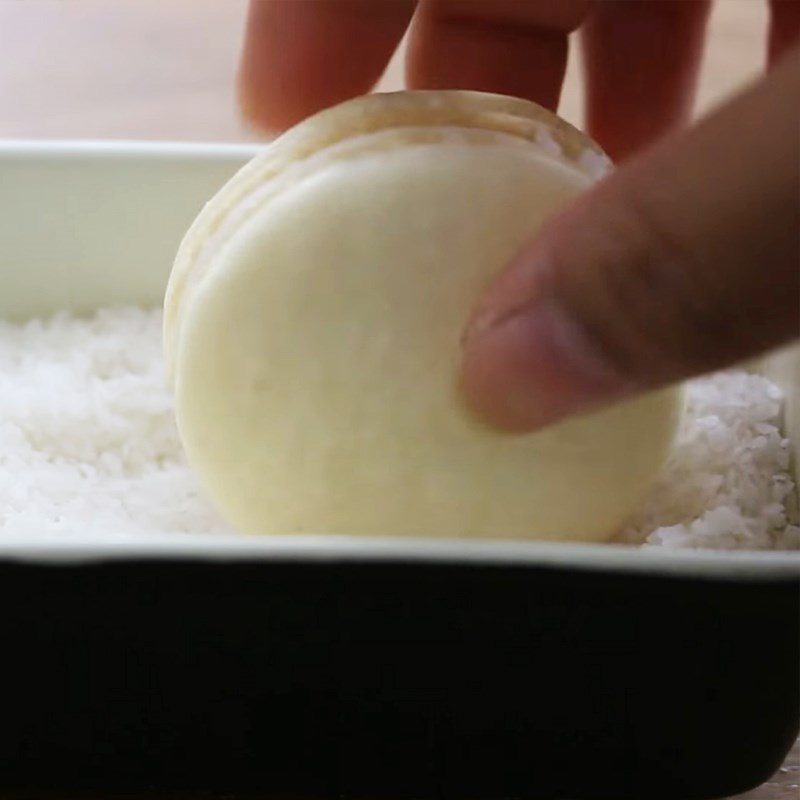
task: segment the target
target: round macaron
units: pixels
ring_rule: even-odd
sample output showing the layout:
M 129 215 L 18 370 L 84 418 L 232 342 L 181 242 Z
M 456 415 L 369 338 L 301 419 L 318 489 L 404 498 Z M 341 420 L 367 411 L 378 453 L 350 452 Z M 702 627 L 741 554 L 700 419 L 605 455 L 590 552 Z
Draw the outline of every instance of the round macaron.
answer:
M 527 101 L 472 92 L 450 91 L 374 95 L 351 101 L 309 118 L 276 140 L 235 176 L 203 209 L 179 248 L 165 300 L 165 353 L 175 394 L 178 425 L 187 455 L 219 510 L 237 529 L 259 533 L 608 540 L 643 500 L 662 467 L 674 438 L 682 398 L 678 389 L 666 389 L 529 435 L 513 436 L 490 429 L 468 412 L 457 389 L 463 326 L 482 290 L 549 216 L 608 171 L 609 161 L 589 139 L 554 115 Z

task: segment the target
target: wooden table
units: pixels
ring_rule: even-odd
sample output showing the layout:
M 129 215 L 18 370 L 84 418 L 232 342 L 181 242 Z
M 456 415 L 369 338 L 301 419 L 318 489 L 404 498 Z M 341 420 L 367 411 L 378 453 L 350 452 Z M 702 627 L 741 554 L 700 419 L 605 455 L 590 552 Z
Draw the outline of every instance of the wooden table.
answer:
M 245 141 L 256 138 L 240 120 L 235 100 L 234 81 L 247 0 L 0 0 L 0 138 L 99 138 Z M 711 22 L 711 30 L 697 110 L 708 109 L 758 72 L 763 61 L 763 39 L 766 21 L 765 4 L 756 0 L 718 0 Z M 796 800 L 800 795 L 800 746 L 796 745 L 781 771 L 769 783 L 741 797 L 751 800 Z M 579 63 L 572 55 L 561 110 L 562 115 L 579 125 L 581 116 Z M 380 85 L 381 89 L 401 87 L 402 53 L 397 54 Z

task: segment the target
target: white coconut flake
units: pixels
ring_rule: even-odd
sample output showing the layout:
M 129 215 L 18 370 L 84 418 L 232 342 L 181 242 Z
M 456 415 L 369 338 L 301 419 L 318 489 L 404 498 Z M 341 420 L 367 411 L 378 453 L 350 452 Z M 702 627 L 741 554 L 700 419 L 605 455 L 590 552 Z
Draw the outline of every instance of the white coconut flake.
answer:
M 171 398 L 166 388 L 161 350 L 161 315 L 157 312 L 130 308 L 100 311 L 89 320 L 79 320 L 64 314 L 18 326 L 0 322 L 0 533 L 36 535 L 98 533 L 116 536 L 170 532 L 219 532 L 224 528 L 184 461 L 174 419 Z
M 663 547 L 764 550 L 769 549 L 797 549 L 800 538 L 794 482 L 788 473 L 790 458 L 789 444 L 781 432 L 782 394 L 778 387 L 763 377 L 735 369 L 691 381 L 687 387 L 687 405 L 676 445 L 662 476 L 641 512 L 622 535 L 622 541 Z
M 0 322 L 0 533 L 36 536 L 100 534 L 118 538 L 169 533 L 233 533 L 216 514 L 185 461 L 176 428 L 170 393 L 166 386 L 161 349 L 161 313 L 133 308 L 103 309 L 87 320 L 63 314 L 17 326 Z M 663 475 L 642 510 L 621 536 L 622 541 L 651 547 L 741 549 L 800 549 L 800 534 L 794 483 L 789 474 L 789 449 L 780 429 L 782 398 L 779 389 L 764 378 L 734 370 L 690 382 L 687 407 L 677 444 Z

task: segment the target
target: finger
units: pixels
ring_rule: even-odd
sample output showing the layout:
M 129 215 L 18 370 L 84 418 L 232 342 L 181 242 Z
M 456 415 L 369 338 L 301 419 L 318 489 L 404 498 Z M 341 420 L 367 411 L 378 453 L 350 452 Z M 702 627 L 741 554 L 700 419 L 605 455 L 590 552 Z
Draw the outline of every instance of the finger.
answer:
M 732 364 L 800 335 L 800 137 L 800 53 L 788 58 L 769 77 L 680 138 L 675 136 L 627 163 L 549 225 L 490 288 L 467 331 L 462 379 L 466 398 L 478 413 L 500 428 L 526 431 L 629 395 Z
M 589 6 L 589 0 L 475 0 L 421 0 L 412 30 L 407 57 L 407 78 L 410 87 L 428 89 L 458 88 L 496 92 L 530 99 L 551 109 L 557 106 L 566 66 L 568 33 L 579 26 Z
M 613 158 L 620 159 L 648 144 L 666 131 L 687 121 L 692 109 L 703 47 L 704 33 L 711 3 L 706 0 L 681 0 L 677 3 L 658 0 L 640 0 L 636 2 L 608 0 L 596 5 L 582 33 L 585 79 L 587 91 L 586 120 L 589 132 Z
M 794 45 L 800 43 L 800 0 L 770 0 L 770 7 L 771 13 L 768 46 L 768 64 L 772 66 Z
M 280 130 L 321 109 L 369 91 L 381 75 L 398 44 L 413 14 L 415 0 L 255 0 L 251 0 L 239 77 L 240 97 L 243 112 L 254 125 L 270 130 Z

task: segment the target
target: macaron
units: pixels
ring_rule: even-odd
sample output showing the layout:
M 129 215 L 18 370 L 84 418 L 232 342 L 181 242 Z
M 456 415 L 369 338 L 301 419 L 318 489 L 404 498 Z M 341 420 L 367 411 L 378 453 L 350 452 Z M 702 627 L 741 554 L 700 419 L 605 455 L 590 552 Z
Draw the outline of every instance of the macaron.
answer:
M 215 505 L 234 527 L 250 533 L 600 541 L 610 539 L 644 500 L 669 455 L 680 415 L 681 393 L 676 387 L 658 391 L 532 434 L 514 436 L 491 429 L 471 414 L 457 389 L 464 323 L 484 288 L 552 214 L 610 170 L 609 161 L 592 141 L 556 116 L 528 101 L 483 93 L 448 91 L 377 94 L 353 100 L 308 118 L 273 142 L 234 176 L 202 210 L 179 247 L 166 295 L 164 322 L 165 354 L 175 397 L 177 423 L 187 456 Z

